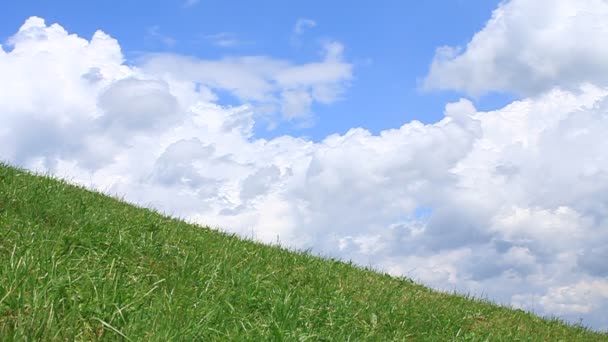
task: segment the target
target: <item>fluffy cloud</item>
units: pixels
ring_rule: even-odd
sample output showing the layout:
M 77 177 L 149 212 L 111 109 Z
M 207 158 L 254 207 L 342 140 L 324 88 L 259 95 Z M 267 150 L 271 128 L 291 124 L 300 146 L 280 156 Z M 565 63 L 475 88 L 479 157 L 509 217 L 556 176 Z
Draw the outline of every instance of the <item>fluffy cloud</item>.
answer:
M 446 105 L 443 119 L 431 125 L 413 121 L 375 135 L 359 127 L 342 135 L 334 134 L 317 143 L 287 135 L 269 140 L 255 138 L 252 129 L 261 106 L 276 106 L 297 117 L 314 102 L 328 103 L 338 98 L 352 70 L 342 59 L 342 45 L 327 44 L 323 61 L 299 65 L 266 57 L 242 57 L 210 61 L 174 55 L 153 55 L 136 67 L 125 65 L 117 41 L 99 31 L 89 40 L 68 34 L 60 25 L 46 25 L 42 19 L 31 17 L 11 40 L 12 51 L 0 50 L 0 158 L 36 170 L 44 170 L 94 188 L 195 221 L 268 242 L 280 240 L 283 244 L 370 265 L 397 275 L 406 275 L 439 289 L 464 291 L 546 314 L 556 314 L 575 321 L 580 317 L 597 328 L 608 328 L 608 305 L 605 280 L 608 237 L 608 140 L 608 89 L 601 84 L 587 84 L 574 89 L 552 89 L 489 112 L 480 112 L 466 99 Z M 229 91 L 244 103 L 237 106 L 218 106 L 215 90 Z
M 599 85 L 608 85 L 608 45 L 604 43 L 608 38 L 608 2 L 601 0 L 513 0 L 502 2 L 494 12 L 484 28 L 476 34 L 464 48 L 445 46 L 438 48 L 430 70 L 424 82 L 424 87 L 428 88 L 461 90 L 473 96 L 495 91 L 506 92 L 527 96 L 541 93 L 557 85 L 564 88 L 575 89 L 583 82 L 593 82 Z
M 176 98 L 170 94 L 168 86 L 165 82 L 153 80 L 142 80 L 135 78 L 125 78 L 115 82 L 105 89 L 98 99 L 98 106 L 103 112 L 99 121 L 105 130 L 120 133 L 124 135 L 131 135 L 136 132 L 145 131 L 152 129 L 161 129 L 172 124 L 179 112 Z

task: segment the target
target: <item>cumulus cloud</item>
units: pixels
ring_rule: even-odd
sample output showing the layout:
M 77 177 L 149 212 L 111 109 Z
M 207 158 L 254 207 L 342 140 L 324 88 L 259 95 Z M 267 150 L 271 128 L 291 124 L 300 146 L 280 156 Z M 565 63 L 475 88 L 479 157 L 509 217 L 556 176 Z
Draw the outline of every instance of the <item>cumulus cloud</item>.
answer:
M 599 326 L 605 326 L 605 322 L 601 316 L 591 314 L 594 312 L 601 311 L 608 303 L 608 282 L 604 279 L 585 279 L 561 286 L 550 287 L 546 293 L 541 295 L 517 295 L 513 296 L 512 301 L 513 306 L 519 308 L 528 308 L 530 303 L 536 303 L 545 310 L 557 316 L 560 316 L 574 321 L 586 316 L 587 320 L 583 323 Z
M 373 266 L 396 275 L 406 275 L 438 289 L 464 291 L 548 315 L 557 315 L 575 321 L 579 318 L 596 328 L 608 328 L 608 305 L 605 280 L 608 237 L 608 140 L 608 88 L 602 84 L 588 83 L 576 88 L 551 89 L 488 112 L 479 112 L 471 101 L 464 99 L 446 105 L 443 119 L 430 125 L 415 121 L 376 134 L 356 127 L 342 135 L 333 134 L 317 143 L 287 135 L 268 140 L 256 138 L 252 131 L 261 105 L 275 106 L 286 113 L 301 117 L 313 102 L 330 103 L 339 98 L 353 70 L 342 58 L 342 46 L 338 43 L 327 44 L 322 61 L 300 65 L 267 57 L 235 57 L 213 61 L 174 55 L 154 55 L 136 66 L 126 66 L 117 41 L 99 31 L 89 40 L 70 34 L 57 24 L 47 25 L 39 18 L 30 18 L 11 39 L 12 51 L 0 50 L 0 159 L 35 170 L 48 171 L 71 180 L 182 217 L 267 242 L 277 242 Z M 232 106 L 218 105 L 215 89 L 229 90 L 243 103 Z
M 164 82 L 155 80 L 142 80 L 135 78 L 124 78 L 113 83 L 98 96 L 98 106 L 102 111 L 102 115 L 98 120 L 105 130 L 125 136 L 131 136 L 135 133 L 152 129 L 163 129 L 172 124 L 179 112 L 178 104 L 176 98 L 170 94 L 168 85 Z
M 605 43 L 608 38 L 608 2 L 601 0 L 540 0 L 536 1 L 524 0 L 510 0 L 501 3 L 483 29 L 474 35 L 465 47 L 444 46 L 437 49 L 431 68 L 423 83 L 426 89 L 455 89 L 475 96 L 490 92 L 506 92 L 526 96 L 537 94 L 556 86 L 575 90 L 581 83 L 590 82 L 600 85 L 608 85 L 608 47 Z

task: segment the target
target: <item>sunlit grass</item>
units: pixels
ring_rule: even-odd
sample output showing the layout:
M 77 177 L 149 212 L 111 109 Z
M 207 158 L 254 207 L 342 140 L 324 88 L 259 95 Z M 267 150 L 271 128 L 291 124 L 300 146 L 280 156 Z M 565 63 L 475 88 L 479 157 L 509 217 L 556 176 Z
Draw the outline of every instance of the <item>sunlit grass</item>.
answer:
M 546 320 L 525 312 L 501 307 L 482 301 L 435 292 L 414 283 L 344 263 L 264 245 L 193 225 L 46 177 L 34 176 L 20 170 L 0 165 L 0 340 L 126 340 L 131 341 L 216 340 L 371 341 L 407 340 L 576 341 L 608 340 L 606 336 L 554 320 Z

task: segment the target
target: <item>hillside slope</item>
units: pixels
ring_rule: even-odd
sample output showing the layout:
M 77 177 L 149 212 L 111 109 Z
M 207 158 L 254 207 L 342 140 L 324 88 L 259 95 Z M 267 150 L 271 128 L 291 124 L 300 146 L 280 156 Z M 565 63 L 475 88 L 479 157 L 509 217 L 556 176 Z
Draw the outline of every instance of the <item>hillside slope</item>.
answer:
M 46 177 L 37 176 L 0 164 L 0 334 L 2 340 L 186 340 L 379 340 L 489 340 L 608 341 L 606 336 L 551 320 L 545 320 L 519 310 L 513 310 L 459 296 L 438 293 L 404 279 L 399 279 L 343 263 L 263 245 L 190 224 Z

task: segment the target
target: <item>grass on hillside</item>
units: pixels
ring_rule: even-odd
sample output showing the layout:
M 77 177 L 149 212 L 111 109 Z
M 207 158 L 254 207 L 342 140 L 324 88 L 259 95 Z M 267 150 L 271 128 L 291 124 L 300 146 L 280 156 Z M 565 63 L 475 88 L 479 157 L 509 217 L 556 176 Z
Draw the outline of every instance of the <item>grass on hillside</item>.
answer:
M 58 340 L 199 341 L 217 340 L 358 341 L 490 340 L 495 341 L 608 341 L 607 337 L 580 327 L 570 326 L 556 320 L 545 320 L 528 313 L 458 296 L 435 292 L 405 279 L 399 279 L 343 263 L 243 240 L 223 233 L 193 225 L 46 177 L 37 176 L 0 164 L 0 341 Z

